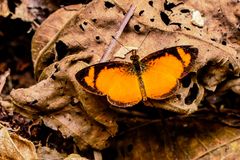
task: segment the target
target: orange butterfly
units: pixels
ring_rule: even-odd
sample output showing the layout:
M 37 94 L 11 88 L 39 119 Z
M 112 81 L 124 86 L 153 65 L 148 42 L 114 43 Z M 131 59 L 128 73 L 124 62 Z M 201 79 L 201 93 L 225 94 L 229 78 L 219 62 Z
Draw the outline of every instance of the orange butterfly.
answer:
M 178 87 L 178 81 L 182 78 L 189 72 L 197 57 L 198 49 L 190 46 L 178 46 L 174 47 L 168 48 L 152 53 L 140 60 L 138 55 L 136 54 L 136 50 L 131 50 L 132 54 L 130 58 L 132 62 L 115 61 L 100 63 L 86 67 L 81 70 L 76 74 L 76 78 L 82 87 L 82 88 L 91 93 L 102 96 L 106 95 L 109 102 L 113 105 L 121 107 L 128 107 L 136 104 L 142 101 L 147 101 L 147 99 L 153 99 L 158 100 L 166 98 L 172 95 Z

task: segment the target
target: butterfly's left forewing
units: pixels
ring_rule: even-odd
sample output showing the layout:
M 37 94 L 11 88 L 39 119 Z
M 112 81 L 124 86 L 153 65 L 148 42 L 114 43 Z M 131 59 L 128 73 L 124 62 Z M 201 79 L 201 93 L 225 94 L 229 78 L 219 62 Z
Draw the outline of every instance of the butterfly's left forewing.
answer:
M 130 106 L 136 104 L 141 101 L 142 97 L 140 92 L 138 79 L 136 75 L 132 69 L 132 64 L 127 62 L 113 61 L 115 62 L 108 62 L 96 64 L 85 68 L 81 70 L 76 74 L 76 78 L 81 86 L 86 90 L 92 93 L 99 95 L 107 95 L 108 101 L 114 105 L 124 107 Z

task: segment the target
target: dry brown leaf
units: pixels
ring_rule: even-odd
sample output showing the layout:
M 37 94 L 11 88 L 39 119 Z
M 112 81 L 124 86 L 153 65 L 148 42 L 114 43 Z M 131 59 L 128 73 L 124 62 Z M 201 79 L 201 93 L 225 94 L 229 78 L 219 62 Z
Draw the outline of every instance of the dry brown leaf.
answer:
M 156 122 L 151 125 L 146 126 L 130 132 L 123 135 L 118 138 L 111 149 L 116 150 L 118 154 L 112 155 L 111 160 L 113 158 L 121 160 L 136 159 L 140 160 L 153 159 L 173 159 L 186 160 L 223 159 L 237 159 L 240 155 L 239 145 L 240 137 L 240 131 L 238 128 L 234 128 L 228 127 L 218 123 L 211 121 L 198 119 L 197 117 L 193 117 L 195 118 L 168 120 L 166 120 L 166 125 L 162 127 L 161 122 Z
M 58 8 L 52 3 L 48 0 L 20 0 L 20 2 L 15 5 L 17 5 L 15 9 L 15 13 L 12 13 L 12 14 L 11 18 L 14 19 L 20 18 L 21 20 L 29 22 L 34 22 L 34 20 L 37 20 L 41 22 L 45 19 L 47 15 L 45 14 L 46 10 L 51 13 L 52 12 Z
M 66 58 L 61 61 L 50 66 L 44 70 L 44 73 L 41 78 L 48 77 L 30 88 L 13 90 L 10 94 L 14 103 L 23 110 L 26 115 L 30 116 L 39 114 L 39 112 L 44 112 L 48 115 L 43 118 L 44 121 L 47 126 L 55 130 L 60 130 L 65 137 L 73 136 L 79 148 L 84 149 L 90 146 L 98 149 L 102 149 L 108 145 L 108 139 L 116 134 L 117 130 L 117 127 L 115 115 L 111 110 L 109 110 L 103 101 L 95 96 L 85 93 L 80 87 L 76 81 L 74 76 L 78 70 L 86 65 L 80 60 L 84 59 L 74 55 Z M 70 104 L 74 104 L 74 106 L 68 105 Z M 55 71 L 56 67 L 58 71 Z
M 13 101 L 16 105 L 25 110 L 31 115 L 37 114 L 39 112 L 58 110 L 64 107 L 70 103 L 71 101 L 71 96 L 66 93 L 68 90 L 65 88 L 63 88 L 63 85 L 66 85 L 66 81 L 57 81 L 57 82 L 52 79 L 48 79 L 44 80 L 37 84 L 32 86 L 29 88 L 25 88 L 14 90 L 11 91 L 10 96 L 13 97 Z
M 116 4 L 109 2 L 113 5 L 107 9 L 105 1 L 98 1 L 91 3 L 85 7 L 77 5 L 71 6 L 64 10 L 62 9 L 51 16 L 45 21 L 34 36 L 32 45 L 33 59 L 35 66 L 35 72 L 38 78 L 39 75 L 45 67 L 67 54 L 77 54 L 77 53 L 94 55 L 95 59 L 91 62 L 96 64 L 96 61 L 106 48 L 111 39 L 111 36 L 119 25 L 119 22 L 122 17 L 121 13 L 128 6 L 130 2 L 116 2 Z M 157 12 L 155 8 L 152 8 L 152 12 L 142 16 L 136 16 L 132 18 L 124 33 L 119 40 L 122 44 L 127 46 L 138 47 L 146 36 L 147 33 L 151 30 L 141 47 L 138 53 L 141 58 L 153 52 L 167 47 L 181 45 L 192 45 L 199 49 L 199 55 L 196 64 L 191 71 L 196 72 L 201 68 L 205 66 L 209 61 L 213 61 L 227 67 L 232 64 L 235 73 L 238 75 L 240 70 L 237 52 L 231 48 L 214 42 L 193 33 L 199 33 L 194 30 L 195 27 L 191 25 L 192 30 L 178 32 L 171 28 L 163 29 L 161 23 L 152 24 L 147 21 L 148 15 L 152 14 L 156 16 Z M 185 111 L 182 111 L 181 107 L 176 107 L 179 106 L 184 105 L 184 97 L 182 97 L 181 103 L 172 105 L 169 107 L 159 107 L 164 109 L 173 108 L 180 108 L 175 110 L 177 112 L 186 113 L 190 113 L 196 110 L 199 103 L 195 103 L 192 107 L 188 107 Z M 224 74 L 220 80 L 210 87 L 205 84 L 205 88 L 210 88 L 214 89 L 219 83 L 225 79 L 226 74 Z M 136 12 L 140 9 L 144 7 L 146 2 L 142 1 L 137 6 Z M 95 8 L 98 7 L 98 15 L 94 12 L 90 12 L 87 8 Z M 116 53 L 122 48 L 119 44 L 112 52 Z M 64 53 L 58 50 L 60 44 L 65 48 Z M 197 102 L 199 102 L 202 98 L 203 93 L 199 92 Z M 178 19 L 180 20 L 191 23 L 191 18 L 187 19 Z M 158 8 L 163 8 L 163 3 L 157 3 Z M 150 29 L 149 27 L 161 28 L 159 29 Z M 182 8 L 177 8 L 177 13 Z M 48 25 L 52 25 L 53 26 L 49 29 Z M 57 22 L 53 23 L 56 18 Z M 46 33 L 51 33 L 48 35 L 44 34 Z M 62 22 L 59 28 L 60 21 Z M 104 35 L 99 35 L 104 32 Z
M 93 2 L 87 6 L 77 5 L 70 6 L 60 9 L 53 14 L 45 21 L 42 24 L 35 34 L 33 38 L 32 45 L 32 57 L 34 64 L 34 68 L 36 77 L 38 77 L 44 68 L 55 61 L 59 60 L 68 54 L 75 54 L 80 52 L 97 55 L 95 60 L 99 58 L 104 51 L 107 44 L 111 39 L 112 34 L 116 31 L 116 27 L 123 18 L 123 15 L 115 14 L 115 10 L 107 10 L 103 3 L 103 1 L 99 2 Z M 61 45 L 67 49 L 66 51 L 62 53 L 57 50 L 58 46 L 61 47 Z M 97 7 L 98 12 L 91 12 L 88 7 L 95 11 Z
M 28 4 L 30 0 L 22 0 L 22 4 L 21 2 L 20 4 L 17 8 L 16 6 L 15 12 L 16 13 L 12 15 L 12 18 L 15 19 L 19 18 L 23 20 L 23 21 L 27 21 L 32 22 L 34 21 L 35 17 L 30 11 L 28 7 Z
M 73 97 L 75 97 L 71 100 L 75 101 L 77 101 L 73 103 L 78 103 L 78 101 L 80 101 L 83 109 L 90 117 L 98 122 L 103 125 L 106 126 L 108 131 L 113 135 L 117 132 L 116 116 L 117 115 L 110 110 L 109 109 L 107 103 L 101 97 L 90 94 L 82 90 L 80 86 L 76 80 L 75 75 L 79 70 L 80 69 L 86 66 L 86 64 L 80 61 L 89 58 L 89 54 L 88 56 L 81 55 L 83 56 L 73 55 L 67 57 L 58 63 L 55 63 L 46 68 L 40 78 L 40 79 L 44 79 L 47 77 L 51 77 L 51 75 L 56 78 L 57 82 L 59 80 L 66 80 L 69 82 L 69 86 L 65 85 L 66 89 L 67 87 L 71 88 L 68 93 Z M 57 66 L 58 66 L 58 71 L 54 73 L 53 71 L 56 65 Z
M 189 1 L 185 1 L 185 4 L 192 7 L 193 8 L 200 11 L 200 12 L 204 16 L 205 24 L 202 30 L 201 29 L 201 34 L 204 34 L 204 38 L 207 38 L 219 43 L 223 43 L 221 44 L 226 45 L 237 47 L 236 45 L 230 42 L 237 43 L 228 38 L 236 37 L 239 36 L 238 26 L 239 20 L 237 17 L 237 12 L 239 7 L 239 2 L 232 0 L 234 1 L 222 0 L 203 0 L 195 1 L 187 0 Z
M 65 160 L 87 160 L 89 159 L 79 156 L 81 155 L 75 154 L 70 154 L 69 156 L 64 159 Z
M 25 159 L 31 160 L 36 159 L 38 158 L 36 152 L 35 148 L 33 144 L 33 143 L 22 137 L 13 133 L 9 133 L 7 129 L 6 128 L 1 126 L 0 133 L 0 159 L 4 159 L 6 160 L 10 159 L 15 160 L 27 160 Z
M 1 93 L 3 88 L 6 82 L 7 77 L 10 75 L 10 69 L 6 71 L 5 72 L 5 73 L 0 75 L 0 95 Z
M 229 72 L 229 67 L 228 67 L 225 65 L 222 66 L 218 64 L 213 65 L 209 64 L 210 65 L 207 65 L 203 68 L 202 73 L 204 77 L 200 80 L 204 85 L 206 89 L 213 91 L 215 91 L 216 88 L 218 84 L 219 84 L 223 81 L 226 80 L 228 72 Z
M 83 111 L 79 108 L 78 110 L 73 108 L 75 107 L 73 106 L 67 106 L 68 108 L 72 107 L 66 111 L 64 110 L 58 113 L 59 112 L 43 117 L 43 122 L 44 120 L 45 125 L 55 130 L 60 130 L 64 137 L 68 137 L 72 136 L 78 147 L 82 150 L 86 149 L 91 146 L 92 147 L 97 149 L 101 149 L 106 148 L 109 144 L 108 140 L 111 135 L 100 125 L 95 121 L 94 121 Z
M 136 18 L 139 23 L 146 25 L 166 31 L 180 31 L 183 33 L 191 35 L 199 38 L 203 38 L 207 39 L 208 35 L 203 32 L 202 33 L 202 28 L 197 27 L 193 25 L 192 24 L 191 19 L 192 21 L 192 12 L 197 8 L 194 8 L 190 6 L 176 0 L 170 1 L 150 1 L 153 2 L 141 0 L 142 1 L 131 1 L 133 0 L 126 1 L 122 1 L 114 0 L 114 1 L 119 7 L 124 9 L 125 11 L 129 5 L 133 3 L 137 6 L 135 13 Z M 170 4 L 168 3 L 174 4 L 173 7 L 165 7 Z M 182 13 L 183 9 L 187 10 L 186 13 Z
M 10 11 L 8 5 L 8 1 L 6 0 L 1 0 L 0 3 L 0 16 L 7 17 L 10 13 Z
M 35 64 L 35 72 L 40 72 L 48 65 L 62 56 L 57 54 L 57 46 L 60 41 L 67 49 L 66 54 L 75 54 L 80 52 L 83 54 L 92 54 L 100 56 L 103 54 L 107 44 L 111 39 L 111 34 L 112 36 L 122 18 L 118 12 L 122 10 L 116 6 L 113 8 L 107 10 L 102 1 L 90 3 L 86 8 L 93 8 L 98 7 L 98 15 L 78 5 L 71 6 L 65 10 L 61 9 L 45 21 L 35 35 L 33 39 L 32 46 L 33 60 Z M 195 36 L 193 31 L 188 33 L 182 32 L 173 32 L 168 30 L 158 31 L 151 33 L 152 36 L 148 35 L 147 40 L 143 43 L 147 45 L 140 48 L 146 53 L 139 53 L 142 57 L 154 51 L 167 47 L 179 45 L 193 45 L 199 48 L 201 55 L 199 59 L 203 66 L 208 61 L 214 58 L 220 61 L 221 57 L 225 61 L 228 59 L 234 61 L 236 57 L 236 52 L 232 48 L 226 47 L 211 41 L 204 39 L 198 37 L 200 36 Z M 138 47 L 141 41 L 145 37 L 144 33 L 148 32 L 150 24 L 141 25 L 142 22 L 140 17 L 133 17 L 128 27 L 129 32 L 123 33 L 122 38 L 118 41 L 127 46 Z M 223 50 L 222 52 L 227 52 L 220 57 L 215 54 L 211 55 L 206 52 L 212 52 L 211 48 Z M 112 14 L 111 20 L 114 24 L 102 19 L 108 19 Z M 139 32 L 141 33 L 136 33 L 136 25 L 140 27 Z M 88 19 L 83 20 L 82 15 L 88 15 Z M 235 68 L 239 68 L 238 64 L 234 63 Z M 119 47 L 112 51 L 114 52 L 118 51 Z M 97 42 L 102 39 L 104 43 Z M 52 25 L 53 26 L 49 29 L 48 25 Z M 157 28 L 163 29 L 159 25 Z M 195 41 L 190 44 L 189 41 Z M 104 32 L 103 36 L 99 35 Z M 78 23 L 71 24 L 76 21 Z
M 37 154 L 39 159 L 43 159 L 56 160 L 65 159 L 63 158 L 67 156 L 65 154 L 61 154 L 54 149 L 52 149 L 47 147 L 43 147 L 39 146 L 37 150 Z
M 240 78 L 235 78 L 237 79 L 233 79 L 228 81 L 222 86 L 221 87 L 218 91 L 219 95 L 220 94 L 222 93 L 223 95 L 226 91 L 231 90 L 237 94 L 239 94 L 240 96 Z

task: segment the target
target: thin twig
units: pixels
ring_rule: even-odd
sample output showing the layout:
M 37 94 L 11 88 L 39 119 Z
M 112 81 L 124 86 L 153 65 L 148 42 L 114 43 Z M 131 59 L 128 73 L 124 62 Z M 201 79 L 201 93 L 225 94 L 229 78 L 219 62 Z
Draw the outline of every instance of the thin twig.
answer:
M 98 151 L 94 150 L 93 154 L 94 152 L 94 160 L 102 160 L 102 155 L 100 151 Z
M 10 70 L 9 68 L 6 72 L 5 70 L 5 73 L 1 75 L 0 76 L 0 94 L 1 94 L 4 86 L 6 82 L 7 77 L 10 75 Z
M 235 79 L 231 80 L 230 80 L 224 85 L 219 89 L 219 92 L 223 92 L 229 89 L 233 89 L 235 87 L 239 87 L 240 85 L 240 78 Z
M 116 45 L 116 43 L 118 39 L 121 35 L 124 29 L 132 16 L 136 7 L 133 5 L 132 4 L 129 10 L 123 20 L 119 29 L 116 33 L 114 37 L 116 38 L 112 38 L 112 39 L 109 45 L 106 50 L 102 56 L 100 60 L 100 62 L 106 62 L 108 60 L 108 56 L 109 57 L 112 50 Z

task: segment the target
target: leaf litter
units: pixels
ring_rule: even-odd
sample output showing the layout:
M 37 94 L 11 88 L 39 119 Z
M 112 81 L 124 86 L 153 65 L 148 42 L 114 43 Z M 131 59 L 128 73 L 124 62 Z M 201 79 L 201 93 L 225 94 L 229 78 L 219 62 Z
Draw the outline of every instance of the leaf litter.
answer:
M 32 41 L 32 55 L 35 75 L 39 82 L 30 87 L 13 90 L 10 95 L 16 110 L 28 117 L 35 118 L 40 114 L 45 125 L 55 130 L 59 130 L 65 138 L 73 137 L 76 146 L 81 150 L 92 148 L 99 150 L 106 148 L 103 152 L 106 157 L 111 155 L 118 159 L 146 158 L 151 159 L 155 158 L 202 159 L 209 157 L 222 158 L 226 156 L 234 158 L 238 156 L 236 148 L 239 134 L 237 128 L 227 127 L 219 123 L 222 116 L 228 117 L 226 112 L 219 114 L 219 110 L 224 111 L 218 107 L 230 108 L 234 105 L 224 103 L 224 99 L 219 101 L 205 101 L 204 98 L 213 95 L 217 98 L 222 98 L 231 90 L 235 92 L 234 96 L 239 100 L 239 74 L 240 70 L 239 53 L 239 39 L 234 35 L 239 34 L 237 30 L 237 11 L 232 9 L 231 16 L 225 16 L 232 4 L 221 0 L 220 4 L 212 1 L 204 0 L 198 2 L 186 1 L 182 4 L 175 1 L 168 2 L 144 1 L 101 1 L 92 1 L 87 5 L 77 5 L 67 6 L 55 12 L 46 19 L 37 30 Z M 199 49 L 199 56 L 190 76 L 185 79 L 191 83 L 181 81 L 182 85 L 174 96 L 161 102 L 153 102 L 154 106 L 140 110 L 137 106 L 135 111 L 147 116 L 125 115 L 110 109 L 104 97 L 98 97 L 85 92 L 79 86 L 74 75 L 82 68 L 89 64 L 93 64 L 99 61 L 119 27 L 131 4 L 135 4 L 136 8 L 133 16 L 120 37 L 116 40 L 125 46 L 138 47 L 144 38 L 149 34 L 139 50 L 139 56 L 143 57 L 152 52 L 167 47 L 181 45 L 193 45 Z M 192 10 L 198 10 L 206 22 L 198 27 L 192 25 Z M 139 126 L 150 121 L 160 122 L 143 128 L 138 127 L 130 132 L 125 132 L 133 126 Z M 111 53 L 117 53 L 123 47 L 117 42 Z M 178 117 L 175 113 L 160 110 L 165 109 L 179 113 L 191 115 Z M 109 154 L 109 145 L 119 154 Z M 199 113 L 207 116 L 198 122 Z M 228 150 L 223 154 L 218 154 L 223 148 Z M 166 124 L 162 127 L 162 113 Z M 119 132 L 126 133 L 119 137 L 117 136 Z M 123 60 L 113 56 L 112 60 Z M 127 54 L 124 61 L 130 61 Z M 212 129 L 206 128 L 206 122 Z M 219 122 L 211 121 L 217 118 Z M 230 23 L 224 23 L 225 19 Z M 213 108 L 207 108 L 208 104 Z M 233 103 L 238 103 L 236 99 Z

